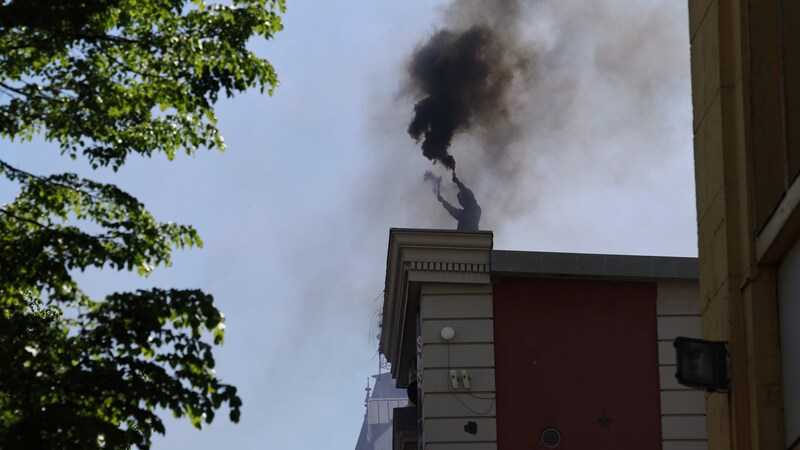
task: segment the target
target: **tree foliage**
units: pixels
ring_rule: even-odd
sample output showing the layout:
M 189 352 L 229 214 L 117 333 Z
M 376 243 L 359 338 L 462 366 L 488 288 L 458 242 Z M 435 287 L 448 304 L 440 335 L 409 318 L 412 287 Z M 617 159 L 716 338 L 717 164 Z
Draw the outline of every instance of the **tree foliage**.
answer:
M 160 265 L 169 265 L 173 249 L 203 245 L 193 227 L 158 222 L 136 198 L 111 184 L 100 183 L 71 173 L 39 175 L 0 160 L 0 180 L 19 189 L 15 200 L 0 207 L 0 384 L 0 448 L 149 448 L 152 434 L 166 432 L 157 411 L 168 410 L 198 427 L 213 420 L 215 412 L 227 403 L 230 419 L 238 422 L 241 402 L 234 387 L 223 383 L 215 376 L 212 346 L 223 342 L 224 319 L 209 295 L 197 290 L 157 289 L 113 293 L 102 299 L 90 298 L 75 281 L 74 273 L 90 268 L 135 271 L 144 276 Z M 280 29 L 285 0 L 234 0 L 229 4 L 209 4 L 202 0 L 7 0 L 0 3 L 0 136 L 9 141 L 28 141 L 38 134 L 74 159 L 81 155 L 94 168 L 107 166 L 117 170 L 133 154 L 148 156 L 161 152 L 171 159 L 179 152 L 192 154 L 199 148 L 225 148 L 217 127 L 213 108 L 220 94 L 230 96 L 253 87 L 271 93 L 278 83 L 272 66 L 247 48 L 252 38 L 269 39 Z

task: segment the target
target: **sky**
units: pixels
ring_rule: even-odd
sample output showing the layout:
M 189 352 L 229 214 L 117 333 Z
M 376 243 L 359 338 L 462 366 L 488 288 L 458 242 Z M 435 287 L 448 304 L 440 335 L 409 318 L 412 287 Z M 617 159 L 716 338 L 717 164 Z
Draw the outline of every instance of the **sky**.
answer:
M 272 98 L 254 91 L 218 103 L 219 126 L 229 147 L 226 152 L 200 151 L 195 157 L 133 159 L 117 173 L 87 170 L 85 163 L 61 157 L 53 146 L 37 141 L 25 145 L 0 143 L 1 158 L 33 173 L 76 172 L 119 185 L 142 201 L 159 220 L 193 224 L 205 242 L 204 248 L 176 252 L 171 268 L 160 268 L 145 279 L 132 274 L 94 271 L 80 275 L 85 290 L 99 297 L 113 291 L 149 287 L 200 288 L 213 295 L 226 317 L 226 341 L 215 353 L 219 378 L 238 387 L 244 402 L 241 423 L 233 425 L 221 414 L 200 432 L 185 422 L 167 421 L 167 436 L 154 438 L 153 449 L 352 449 L 360 429 L 367 378 L 378 372 L 376 316 L 380 311 L 390 227 L 456 228 L 422 178 L 427 169 L 445 176 L 442 195 L 454 202 L 456 193 L 441 165 L 432 165 L 406 132 L 416 99 L 408 86 L 406 66 L 412 53 L 439 29 L 463 26 L 490 5 L 486 0 L 380 2 L 360 0 L 329 2 L 289 0 L 282 30 L 272 41 L 254 44 L 254 50 L 274 64 L 281 83 Z M 481 228 L 493 231 L 496 249 L 649 255 L 696 256 L 696 237 L 687 2 L 662 0 L 530 0 L 518 16 L 516 43 L 532 60 L 532 71 L 515 83 L 507 130 L 512 137 L 495 146 L 498 136 L 479 126 L 455 137 L 450 151 L 458 161 L 458 176 L 473 189 L 483 209 Z M 0 185 L 0 202 L 12 199 L 13 188 Z

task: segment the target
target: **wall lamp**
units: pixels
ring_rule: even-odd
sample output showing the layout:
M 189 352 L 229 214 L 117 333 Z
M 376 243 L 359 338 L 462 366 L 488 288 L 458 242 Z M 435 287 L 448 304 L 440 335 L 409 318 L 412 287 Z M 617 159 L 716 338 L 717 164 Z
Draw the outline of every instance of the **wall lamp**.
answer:
M 676 351 L 677 371 L 675 375 L 678 383 L 686 386 L 705 389 L 710 392 L 717 391 L 728 391 L 730 386 L 728 344 L 725 342 L 709 341 L 701 339 L 682 337 L 676 337 L 673 343 Z

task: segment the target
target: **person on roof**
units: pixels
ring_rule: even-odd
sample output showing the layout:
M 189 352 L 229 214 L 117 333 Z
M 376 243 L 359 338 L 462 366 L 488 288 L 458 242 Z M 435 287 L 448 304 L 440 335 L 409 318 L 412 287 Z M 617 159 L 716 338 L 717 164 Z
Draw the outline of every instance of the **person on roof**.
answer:
M 481 209 L 476 200 L 473 192 L 469 189 L 459 180 L 454 171 L 452 181 L 458 186 L 459 190 L 457 197 L 459 203 L 463 209 L 456 208 L 448 202 L 440 195 L 437 194 L 437 198 L 443 205 L 450 215 L 458 221 L 457 229 L 463 231 L 479 231 L 479 223 L 481 216 Z

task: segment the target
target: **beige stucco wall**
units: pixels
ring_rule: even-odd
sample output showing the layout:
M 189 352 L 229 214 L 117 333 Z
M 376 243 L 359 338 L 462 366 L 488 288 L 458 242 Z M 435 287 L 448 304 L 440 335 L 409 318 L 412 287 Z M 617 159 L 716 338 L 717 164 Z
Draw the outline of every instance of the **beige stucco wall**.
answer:
M 796 121 L 800 111 L 797 94 L 800 84 L 797 68 L 799 2 L 778 0 L 689 0 L 693 103 L 695 170 L 703 334 L 705 338 L 730 342 L 732 379 L 730 392 L 707 395 L 709 448 L 715 450 L 742 449 L 784 449 L 789 446 L 784 431 L 782 379 L 776 280 L 776 266 L 797 236 L 800 222 L 800 185 L 794 181 L 799 155 Z

